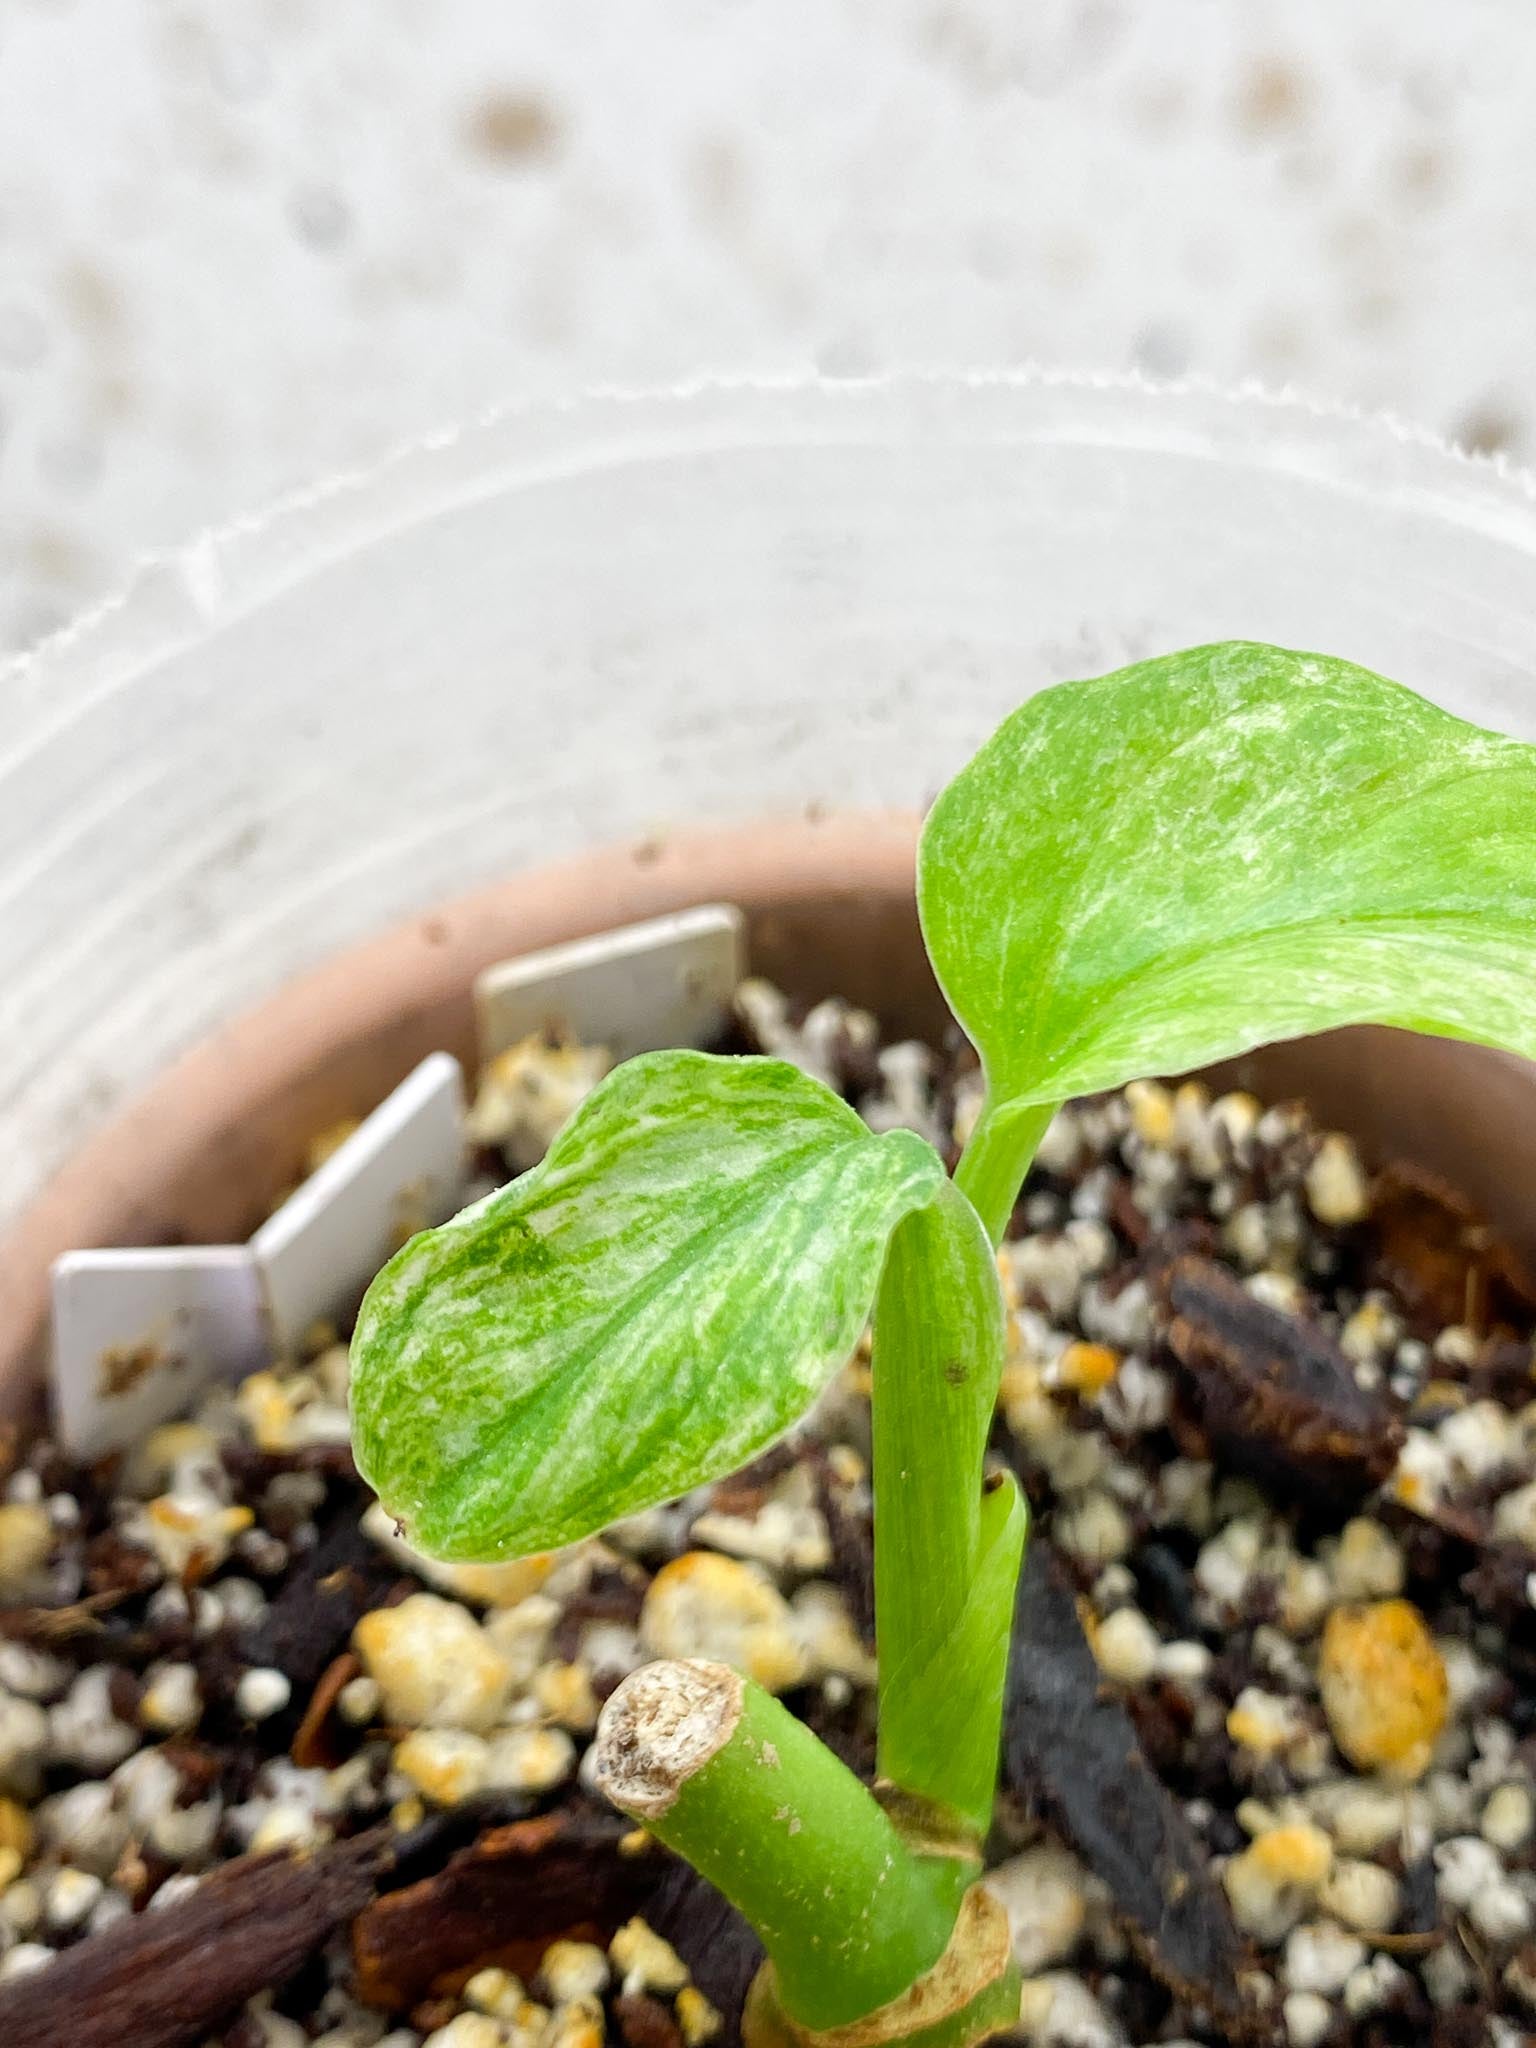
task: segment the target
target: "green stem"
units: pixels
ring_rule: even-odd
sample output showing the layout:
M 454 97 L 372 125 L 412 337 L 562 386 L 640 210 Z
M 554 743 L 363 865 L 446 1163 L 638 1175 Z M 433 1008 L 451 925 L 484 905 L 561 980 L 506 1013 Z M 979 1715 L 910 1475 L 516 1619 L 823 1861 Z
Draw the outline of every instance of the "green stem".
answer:
M 757 1685 L 720 1665 L 670 1662 L 646 1666 L 626 1680 L 604 1708 L 597 1735 L 597 1780 L 606 1794 L 717 1886 L 757 1929 L 772 1962 L 783 2007 L 800 2027 L 818 2031 L 847 2024 L 899 1997 L 940 1958 L 955 1927 L 961 1899 L 978 1866 L 965 1858 L 921 1856 L 908 1847 L 874 1796 L 809 1729 Z
M 876 1628 L 879 1657 L 879 1769 L 882 1778 L 927 1815 L 910 1819 L 914 1830 L 977 1842 L 986 1834 L 994 1801 L 1013 1589 L 1024 1537 L 1024 1514 L 1016 1489 L 983 1497 L 983 1461 L 994 1410 L 1003 1353 L 1002 1303 L 992 1255 L 968 1205 L 951 1189 L 946 1200 L 903 1221 L 891 1238 L 877 1302 L 872 1383 Z
M 994 1803 L 1013 1598 L 1028 1523 L 1023 1501 L 1011 1484 L 990 1495 L 983 1490 L 984 1461 L 1005 1348 L 998 1276 L 976 1228 L 974 1209 L 994 1246 L 1001 1238 L 1036 1147 L 1055 1110 L 1050 1105 L 999 1111 L 988 1098 L 954 1178 L 967 1203 L 940 1203 L 903 1221 L 891 1238 L 876 1306 L 873 1381 L 876 1623 L 880 1665 L 879 1770 L 905 1805 L 918 1811 L 909 1826 L 979 1842 L 987 1832 Z
M 1039 1103 L 998 1109 L 989 1093 L 953 1177 L 979 1213 L 994 1245 L 1000 1244 L 1033 1156 L 1059 1105 Z

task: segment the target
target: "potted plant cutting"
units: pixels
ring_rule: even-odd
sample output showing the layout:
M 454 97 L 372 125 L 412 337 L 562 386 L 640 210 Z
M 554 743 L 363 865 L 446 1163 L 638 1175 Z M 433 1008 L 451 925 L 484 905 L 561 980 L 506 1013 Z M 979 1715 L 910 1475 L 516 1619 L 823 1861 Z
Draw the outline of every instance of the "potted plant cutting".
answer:
M 929 813 L 918 857 L 918 898 L 930 960 L 985 1073 L 985 1097 L 952 1179 L 932 1146 L 910 1132 L 871 1133 L 828 1089 L 782 1062 L 661 1052 L 626 1063 L 597 1088 L 531 1172 L 403 1249 L 369 1290 L 352 1347 L 357 1461 L 414 1546 L 431 1557 L 484 1563 L 557 1548 L 737 1468 L 799 1420 L 872 1322 L 876 1623 L 880 1663 L 878 1783 L 868 1789 L 783 1706 L 728 1667 L 688 1662 L 642 1668 L 609 1699 L 598 1734 L 598 1779 L 609 1796 L 716 1884 L 758 1929 L 769 1958 L 755 1988 L 748 2028 L 761 2041 L 970 2043 L 1017 2022 L 1019 1983 L 1001 1910 L 978 1882 L 995 1793 L 1013 1615 L 1029 1517 L 1017 1484 L 985 1458 L 1004 1354 L 1004 1304 L 993 1257 L 1039 1143 L 1060 1103 L 1343 1023 L 1374 1022 L 1536 1054 L 1536 750 L 1462 723 L 1400 687 L 1342 661 L 1231 642 L 1042 692 L 1007 720 Z

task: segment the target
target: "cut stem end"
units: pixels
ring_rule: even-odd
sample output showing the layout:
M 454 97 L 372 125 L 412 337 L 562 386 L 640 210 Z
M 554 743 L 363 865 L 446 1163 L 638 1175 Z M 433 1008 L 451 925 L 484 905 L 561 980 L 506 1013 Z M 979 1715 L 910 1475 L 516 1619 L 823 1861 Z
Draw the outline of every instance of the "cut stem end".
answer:
M 643 1822 L 659 1820 L 673 1806 L 681 1789 L 731 1741 L 743 1712 L 743 1678 L 726 1666 L 695 1660 L 668 1660 L 642 1667 L 624 1680 L 604 1706 L 596 1729 L 595 1762 L 596 1784 L 613 1803 Z

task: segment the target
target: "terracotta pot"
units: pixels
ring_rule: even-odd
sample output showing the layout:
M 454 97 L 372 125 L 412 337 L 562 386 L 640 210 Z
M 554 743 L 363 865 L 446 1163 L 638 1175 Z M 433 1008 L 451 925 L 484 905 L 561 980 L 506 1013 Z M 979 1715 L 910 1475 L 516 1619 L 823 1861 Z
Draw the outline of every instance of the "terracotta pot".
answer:
M 0 1244 L 0 1295 L 8 1311 L 0 1338 L 0 1400 L 13 1418 L 35 1410 L 42 1382 L 49 1264 L 61 1250 L 118 1243 L 221 1242 L 244 1236 L 294 1174 L 307 1137 L 338 1118 L 365 1113 L 428 1052 L 442 1047 L 471 1058 L 471 981 L 491 961 L 694 903 L 732 899 L 748 913 L 752 966 L 806 998 L 835 992 L 877 1010 L 898 1033 L 942 1030 L 946 1014 L 923 955 L 911 887 L 917 820 L 901 813 L 865 813 L 672 836 L 663 843 L 628 844 L 518 877 L 406 923 L 294 984 L 190 1053 L 64 1169 Z M 1458 1185 L 1519 1248 L 1536 1255 L 1536 1067 L 1477 1048 L 1383 1030 L 1351 1030 L 1265 1049 L 1221 1071 L 1264 1097 L 1305 1096 L 1323 1122 L 1354 1132 L 1371 1151 L 1416 1160 Z

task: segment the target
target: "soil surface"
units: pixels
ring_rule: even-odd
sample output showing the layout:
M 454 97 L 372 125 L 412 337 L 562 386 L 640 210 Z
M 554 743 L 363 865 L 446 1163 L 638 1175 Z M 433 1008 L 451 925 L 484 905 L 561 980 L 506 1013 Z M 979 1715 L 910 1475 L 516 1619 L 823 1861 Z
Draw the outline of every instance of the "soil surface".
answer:
M 999 1262 L 1014 1310 L 993 1457 L 1017 1471 L 1034 1505 L 991 1858 L 1026 1979 L 1022 2037 L 1045 2048 L 1256 2041 L 1306 2048 L 1508 2048 L 1536 2037 L 1536 1287 L 1449 1191 L 1390 1164 L 1376 1172 L 1295 1108 L 1150 1083 L 1064 1111 L 1050 1130 Z M 0 1507 L 0 2039 L 81 2048 L 602 2048 L 730 2048 L 758 1951 L 734 1913 L 589 1790 L 586 1753 L 601 1700 L 649 1655 L 697 1655 L 735 1663 L 781 1694 L 858 1770 L 873 1769 L 868 1360 L 856 1357 L 807 1427 L 744 1474 L 555 1557 L 484 1569 L 428 1566 L 408 1554 L 355 1475 L 347 1447 L 346 1352 L 335 1331 L 317 1331 L 305 1355 L 216 1396 L 121 1459 L 81 1471 L 40 1442 L 13 1458 Z M 804 1014 L 752 983 L 740 991 L 740 1045 L 791 1056 L 841 1089 L 875 1125 L 912 1124 L 952 1156 L 978 1104 L 967 1050 L 883 1044 L 876 1022 L 833 999 Z M 596 1050 L 525 1046 L 486 1075 L 473 1120 L 488 1178 L 527 1163 L 606 1062 Z

